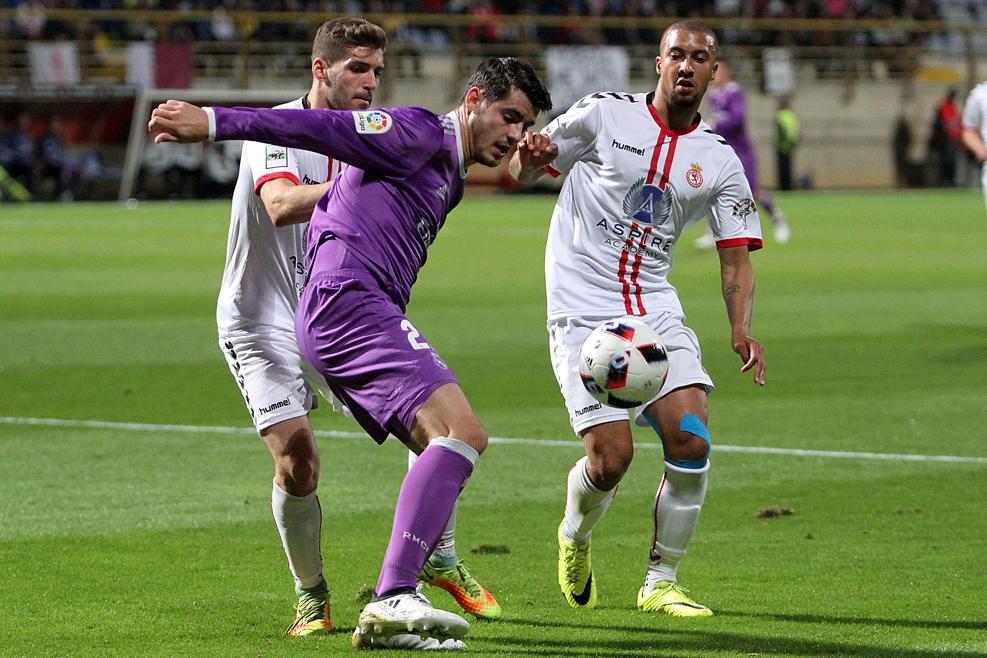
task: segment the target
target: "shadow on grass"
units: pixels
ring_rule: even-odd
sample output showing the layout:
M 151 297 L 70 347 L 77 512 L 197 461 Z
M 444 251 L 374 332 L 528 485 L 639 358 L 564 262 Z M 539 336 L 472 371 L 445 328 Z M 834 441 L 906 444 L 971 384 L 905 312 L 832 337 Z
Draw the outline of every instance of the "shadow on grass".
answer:
M 967 658 L 987 658 L 987 652 L 959 652 L 947 653 L 930 649 L 916 649 L 886 645 L 870 645 L 853 642 L 844 643 L 806 638 L 760 636 L 726 632 L 660 628 L 652 626 L 627 626 L 600 624 L 577 624 L 511 620 L 516 625 L 549 628 L 557 628 L 568 633 L 570 640 L 521 639 L 516 635 L 484 635 L 483 641 L 495 643 L 516 654 L 539 656 L 606 656 L 614 658 L 630 658 L 644 655 L 675 656 L 679 653 L 724 652 L 736 655 L 772 654 L 790 656 L 857 656 L 867 658 L 941 658 L 946 655 Z M 626 639 L 596 639 L 573 636 L 579 629 L 596 629 L 628 634 Z M 806 620 L 827 623 L 840 623 L 840 619 L 807 616 Z
M 715 615 L 723 617 L 746 617 L 774 621 L 805 623 L 873 625 L 895 627 L 926 628 L 928 629 L 941 628 L 979 630 L 987 630 L 987 621 L 934 620 L 888 619 L 861 617 L 853 617 L 807 614 L 755 613 L 718 609 Z

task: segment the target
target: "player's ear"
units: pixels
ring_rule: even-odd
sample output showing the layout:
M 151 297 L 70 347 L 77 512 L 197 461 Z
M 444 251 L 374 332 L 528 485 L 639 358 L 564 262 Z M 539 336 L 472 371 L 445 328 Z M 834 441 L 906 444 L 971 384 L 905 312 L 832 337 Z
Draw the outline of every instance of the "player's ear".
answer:
M 655 57 L 655 65 L 656 73 L 660 74 L 661 57 L 660 55 Z
M 324 85 L 327 84 L 326 76 L 327 77 L 328 64 L 323 58 L 316 57 L 312 62 L 311 67 L 313 78 Z
M 484 97 L 483 93 L 479 88 L 474 86 L 467 91 L 464 100 L 467 113 L 470 114 L 474 112 Z

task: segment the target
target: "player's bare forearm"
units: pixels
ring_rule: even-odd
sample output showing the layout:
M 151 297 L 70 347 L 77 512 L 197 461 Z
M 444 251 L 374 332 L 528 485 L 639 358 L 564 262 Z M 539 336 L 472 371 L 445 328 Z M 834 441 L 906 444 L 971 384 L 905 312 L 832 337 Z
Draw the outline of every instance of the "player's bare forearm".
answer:
M 973 154 L 979 162 L 983 162 L 987 161 L 987 147 L 984 143 L 980 133 L 977 129 L 969 128 L 964 128 L 962 134 L 962 140 L 964 144 Z
M 180 142 L 185 143 L 206 141 L 209 137 L 209 125 L 207 113 L 201 108 L 191 104 L 175 100 L 168 100 L 153 110 L 148 125 L 148 130 L 156 143 L 169 142 Z
M 747 246 L 719 249 L 721 271 L 722 291 L 731 327 L 731 346 L 744 362 L 741 372 L 753 370 L 755 382 L 763 386 L 765 366 L 763 346 L 750 335 L 755 283 L 753 270 L 751 266 Z
M 520 182 L 526 184 L 534 181 L 542 175 L 544 167 L 553 161 L 558 156 L 558 147 L 550 141 L 548 137 L 539 133 L 527 133 L 517 145 L 515 152 L 510 161 L 508 168 L 511 175 Z
M 306 222 L 310 220 L 313 210 L 318 202 L 331 186 L 331 182 L 309 185 L 296 185 L 287 179 L 281 178 L 272 180 L 264 184 L 260 190 L 260 196 L 274 225 L 279 227 Z

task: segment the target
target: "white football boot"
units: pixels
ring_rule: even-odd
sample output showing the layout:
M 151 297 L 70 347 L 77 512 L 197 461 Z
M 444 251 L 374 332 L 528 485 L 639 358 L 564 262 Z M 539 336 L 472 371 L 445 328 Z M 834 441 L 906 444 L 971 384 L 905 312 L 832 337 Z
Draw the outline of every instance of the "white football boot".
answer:
M 389 646 L 395 636 L 418 637 L 425 645 L 430 638 L 440 645 L 449 639 L 458 640 L 468 633 L 470 626 L 466 620 L 456 614 L 433 608 L 430 602 L 421 594 L 416 592 L 396 595 L 367 604 L 361 613 L 352 640 L 353 648 L 407 648 L 434 649 L 446 648 L 441 646 L 429 647 Z
M 359 649 L 384 649 L 438 651 L 453 651 L 466 649 L 466 644 L 459 639 L 449 638 L 442 641 L 432 637 L 422 638 L 415 634 L 399 633 L 389 637 L 361 634 L 358 647 L 355 633 L 354 638 L 354 646 Z

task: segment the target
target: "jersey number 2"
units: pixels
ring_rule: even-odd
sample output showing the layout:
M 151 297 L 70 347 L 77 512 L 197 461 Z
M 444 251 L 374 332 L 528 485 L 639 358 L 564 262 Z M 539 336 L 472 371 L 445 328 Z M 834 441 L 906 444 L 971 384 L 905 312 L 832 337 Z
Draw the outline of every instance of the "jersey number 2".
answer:
M 418 350 L 431 349 L 429 344 L 425 341 L 420 339 L 420 333 L 407 318 L 401 322 L 401 329 L 407 332 L 408 336 L 408 340 L 413 349 Z

